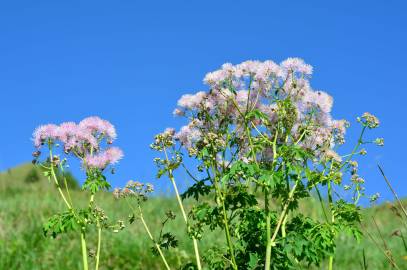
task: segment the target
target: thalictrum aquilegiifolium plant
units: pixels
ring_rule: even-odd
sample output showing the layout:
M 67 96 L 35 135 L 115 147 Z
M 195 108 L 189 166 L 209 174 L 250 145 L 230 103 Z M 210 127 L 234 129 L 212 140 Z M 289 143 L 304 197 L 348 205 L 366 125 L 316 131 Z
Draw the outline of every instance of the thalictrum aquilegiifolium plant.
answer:
M 44 234 L 55 238 L 58 234 L 74 231 L 79 231 L 82 250 L 83 269 L 88 270 L 88 257 L 92 255 L 95 259 L 95 270 L 99 269 L 102 229 L 108 229 L 117 230 L 123 227 L 122 221 L 110 224 L 108 218 L 102 209 L 96 205 L 95 195 L 98 191 L 109 190 L 110 186 L 105 175 L 109 168 L 120 160 L 123 155 L 122 150 L 111 145 L 117 136 L 114 126 L 109 122 L 98 117 L 89 117 L 84 119 L 80 123 L 68 122 L 59 125 L 49 124 L 40 126 L 33 132 L 33 139 L 36 150 L 33 154 L 34 158 L 33 162 L 42 168 L 45 174 L 56 186 L 62 200 L 66 207 L 66 211 L 53 215 L 44 226 Z M 80 159 L 82 169 L 87 175 L 81 189 L 89 195 L 89 202 L 87 206 L 75 206 L 70 194 L 68 185 L 64 175 L 70 158 Z M 86 234 L 92 226 L 96 228 L 98 237 L 97 242 L 96 254 L 89 254 L 87 247 Z M 64 186 L 64 190 L 60 187 L 61 182 Z
M 338 155 L 338 148 L 345 143 L 345 133 L 350 124 L 346 121 L 332 119 L 331 112 L 334 99 L 325 92 L 313 90 L 309 82 L 312 72 L 312 67 L 299 58 L 289 58 L 278 65 L 272 61 L 247 61 L 237 65 L 225 64 L 220 69 L 205 75 L 204 82 L 209 86 L 209 90 L 181 96 L 174 114 L 187 118 L 188 123 L 177 132 L 170 127 L 156 136 L 152 148 L 164 154 L 154 160 L 158 167 L 158 177 L 167 176 L 172 183 L 191 238 L 195 242 L 205 236 L 205 231 L 222 230 L 225 238 L 225 246 L 216 245 L 205 251 L 202 260 L 209 269 L 297 269 L 304 265 L 320 265 L 322 260 L 328 259 L 328 269 L 333 269 L 337 234 L 343 231 L 349 232 L 358 240 L 362 235 L 359 228 L 361 217 L 359 202 L 365 195 L 362 178 L 358 175 L 358 164 L 353 158 L 357 155 L 366 155 L 366 150 L 360 147 L 371 142 L 383 146 L 383 138 L 365 142 L 366 130 L 376 128 L 379 124 L 378 118 L 369 113 L 363 114 L 358 120 L 362 127 L 361 134 L 350 154 Z M 306 197 L 315 196 L 319 199 L 324 216 L 323 220 L 306 216 L 298 210 Z M 194 183 L 180 196 L 173 176 L 176 169 L 184 169 Z M 182 200 L 191 197 L 197 201 L 186 215 Z M 197 245 L 195 244 L 196 268 L 200 269 L 200 259 Z M 351 200 L 346 200 L 345 195 L 351 193 Z M 376 200 L 377 195 L 370 198 Z

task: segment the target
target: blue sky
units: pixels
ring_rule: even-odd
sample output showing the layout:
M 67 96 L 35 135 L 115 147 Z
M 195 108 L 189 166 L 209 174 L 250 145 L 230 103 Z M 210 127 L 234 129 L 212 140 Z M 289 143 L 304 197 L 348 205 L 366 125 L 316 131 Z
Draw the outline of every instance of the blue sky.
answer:
M 382 122 L 381 127 L 368 134 L 371 138 L 384 137 L 387 143 L 384 148 L 370 147 L 369 155 L 360 160 L 361 174 L 365 177 L 368 193 L 380 192 L 385 200 L 392 198 L 375 165 L 380 162 L 401 196 L 407 196 L 407 187 L 404 170 L 407 164 L 405 142 L 407 113 L 405 79 L 407 56 L 407 24 L 404 12 L 407 7 L 405 1 L 270 1 L 3 1 L 0 5 L 0 88 L 1 98 L 0 115 L 1 125 L 0 170 L 28 161 L 33 149 L 30 139 L 32 131 L 37 125 L 50 122 L 77 121 L 87 116 L 98 115 L 116 124 L 119 136 L 117 144 L 123 148 L 126 155 L 112 179 L 114 186 L 120 186 L 129 179 L 153 182 L 161 192 L 166 192 L 169 186 L 164 179 L 159 181 L 154 180 L 155 168 L 152 160 L 155 154 L 148 148 L 153 136 L 168 126 L 180 127 L 184 122 L 171 116 L 177 100 L 183 94 L 207 88 L 202 83 L 203 76 L 226 62 L 238 63 L 250 59 L 281 61 L 290 56 L 300 57 L 314 66 L 313 87 L 329 92 L 335 99 L 333 114 L 335 118 L 349 119 L 353 125 L 348 135 L 348 143 L 354 142 L 359 130 L 354 120 L 359 115 L 366 111 L 376 114 Z M 181 175 L 181 183 L 187 178 Z

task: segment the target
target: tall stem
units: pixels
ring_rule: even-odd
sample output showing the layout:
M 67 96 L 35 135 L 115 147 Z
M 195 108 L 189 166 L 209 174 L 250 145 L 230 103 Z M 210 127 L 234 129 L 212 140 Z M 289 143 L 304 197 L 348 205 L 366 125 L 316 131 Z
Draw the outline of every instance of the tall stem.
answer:
M 225 205 L 222 198 L 223 219 L 223 220 L 225 228 L 225 232 L 227 240 L 228 245 L 230 250 L 231 256 L 232 265 L 233 269 L 238 269 L 237 266 L 234 253 L 234 249 L 232 243 L 230 233 L 227 216 Z
M 51 174 L 53 178 L 59 192 L 63 200 L 67 206 L 70 211 L 73 208 L 67 200 L 60 186 L 55 172 L 54 165 L 52 159 L 53 161 L 53 156 L 51 146 L 49 147 L 50 163 L 51 163 L 50 166 Z
M 73 202 L 70 194 L 69 189 L 67 182 L 67 178 L 66 180 L 64 169 L 62 164 L 61 162 L 60 167 L 61 171 L 63 176 L 65 189 L 66 190 L 68 199 L 71 206 L 73 205 Z
M 219 187 L 219 184 L 217 180 L 216 165 L 217 164 L 212 164 L 211 168 L 212 170 L 214 181 L 214 185 L 217 198 L 216 201 L 218 207 L 222 207 L 223 220 L 225 232 L 225 235 L 230 254 L 231 258 L 231 262 L 233 269 L 238 270 L 235 258 L 233 244 L 232 244 L 227 213 L 222 193 Z
M 268 187 L 266 187 L 265 196 L 265 207 L 266 217 L 267 235 L 266 250 L 266 254 L 265 269 L 268 270 L 270 269 L 271 261 L 271 251 L 272 247 L 271 230 L 271 214 L 269 208 L 269 197 L 268 199 L 269 194 Z M 277 156 L 277 144 L 276 146 L 278 134 L 278 128 L 274 137 L 273 144 L 273 161 L 272 165 L 273 173 L 274 174 L 275 167 Z
M 88 270 L 87 252 L 87 250 L 85 237 L 85 233 L 82 229 L 81 231 L 81 240 L 82 254 L 83 264 L 83 268 L 84 270 Z
M 182 203 L 182 201 L 174 178 L 171 174 L 170 179 L 172 184 L 175 192 L 176 193 L 176 197 L 183 216 L 183 218 L 187 226 L 188 226 L 188 222 L 186 213 Z M 199 252 L 197 240 L 195 237 L 192 237 L 195 254 L 198 270 L 200 270 L 202 269 Z
M 287 213 L 282 223 L 281 229 L 282 237 L 285 238 L 286 236 L 286 225 L 288 218 L 289 214 L 288 216 L 288 213 Z
M 366 127 L 365 125 L 362 129 L 360 136 L 359 136 L 357 144 L 356 144 L 351 153 L 343 164 L 340 166 L 339 171 L 350 161 L 355 154 L 359 147 L 360 146 L 362 145 L 363 141 L 362 141 L 364 133 L 366 129 Z
M 273 235 L 269 241 L 267 242 L 266 255 L 266 259 L 265 270 L 270 270 L 270 264 L 271 252 L 272 246 L 276 243 L 274 242 L 277 236 L 283 222 L 287 214 L 289 205 L 294 195 L 298 183 L 296 182 L 291 190 L 289 194 L 289 196 L 284 206 L 276 227 L 274 231 Z
M 333 204 L 332 191 L 331 181 L 329 179 L 328 184 L 328 198 L 331 214 L 331 222 L 334 223 L 335 219 L 332 208 Z M 330 255 L 329 258 L 328 270 L 332 270 L 333 268 L 333 261 L 334 259 L 333 255 Z
M 266 248 L 266 256 L 265 269 L 270 269 L 271 257 L 271 246 L 272 248 L 271 241 L 271 217 L 269 212 L 269 206 L 268 189 L 266 189 L 265 194 L 265 205 L 266 219 L 266 223 L 267 229 L 266 227 L 267 233 L 266 234 L 267 239 Z
M 149 228 L 146 223 L 144 219 L 140 205 L 138 206 L 139 210 L 139 215 L 143 225 L 149 237 L 154 243 L 155 247 L 156 247 L 158 252 L 160 255 L 165 266 L 167 270 L 170 270 L 170 268 L 165 258 L 160 246 L 155 242 L 154 238 L 149 229 Z
M 99 268 L 100 255 L 101 245 L 101 230 L 102 232 L 101 227 L 99 221 L 97 222 L 98 232 L 98 242 L 97 246 L 96 261 L 95 270 L 98 270 Z
M 49 145 L 49 150 L 50 166 L 51 174 L 53 178 L 59 192 L 64 202 L 68 208 L 69 210 L 73 210 L 71 205 L 66 198 L 59 184 L 55 171 L 53 161 L 53 155 L 51 145 Z M 81 242 L 82 252 L 83 266 L 84 270 L 88 270 L 87 253 L 86 243 L 84 230 L 82 228 L 81 233 Z
M 169 177 L 174 189 L 179 206 L 179 207 L 181 211 L 186 225 L 188 226 L 188 221 L 186 213 L 176 184 L 174 179 L 172 170 L 170 169 L 169 168 L 168 175 Z M 198 270 L 202 269 L 199 252 L 197 239 L 193 236 L 192 237 L 195 254 L 197 266 Z M 165 148 L 164 147 L 164 151 L 167 162 L 169 163 L 169 159 Z

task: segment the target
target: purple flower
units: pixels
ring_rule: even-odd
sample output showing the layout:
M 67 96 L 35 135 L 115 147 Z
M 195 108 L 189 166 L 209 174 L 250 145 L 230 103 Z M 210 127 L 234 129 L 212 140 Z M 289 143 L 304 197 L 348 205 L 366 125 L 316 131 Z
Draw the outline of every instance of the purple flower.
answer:
M 282 68 L 288 71 L 297 72 L 299 72 L 304 74 L 311 75 L 313 70 L 312 66 L 309 65 L 304 62 L 303 59 L 297 58 L 288 58 L 282 62 L 281 65 Z
M 326 93 L 321 91 L 317 91 L 316 93 L 315 91 L 315 102 L 322 111 L 328 113 L 331 111 L 333 103 L 333 98 L 329 95 Z
M 108 157 L 110 165 L 111 164 L 116 164 L 119 160 L 123 158 L 124 155 L 122 150 L 120 148 L 116 147 L 111 147 L 107 149 L 106 148 L 105 152 Z
M 117 147 L 111 147 L 102 152 L 100 152 L 94 155 L 87 155 L 84 160 L 84 164 L 86 167 L 103 169 L 107 167 L 107 166 L 111 164 L 115 164 L 123 157 L 123 153 L 122 150 Z
M 75 136 L 75 135 L 79 127 L 78 127 L 76 123 L 72 122 L 63 122 L 59 127 L 59 138 L 62 142 L 67 143 L 71 137 Z
M 178 106 L 188 109 L 196 109 L 203 101 L 206 96 L 206 93 L 203 91 L 199 91 L 201 92 L 197 92 L 195 95 L 187 94 L 183 95 L 178 101 Z
M 175 129 L 173 128 L 168 127 L 168 129 L 167 127 L 164 131 L 164 134 L 169 134 L 167 135 L 173 136 L 175 133 Z
M 223 70 L 218 70 L 216 71 L 207 73 L 203 81 L 206 84 L 213 86 L 225 80 L 228 76 L 229 75 L 227 71 Z
M 188 148 L 190 148 L 194 142 L 200 138 L 201 136 L 201 134 L 199 130 L 189 125 L 185 126 L 183 126 L 179 132 L 175 134 L 174 138 L 178 140 L 185 146 Z
M 36 128 L 33 134 L 33 138 L 34 144 L 36 148 L 40 148 L 41 146 L 45 141 L 47 139 L 57 140 L 60 134 L 58 126 L 53 124 L 48 124 L 46 125 L 42 125 Z
M 112 141 L 112 140 L 116 139 L 117 136 L 116 131 L 114 127 L 111 123 L 96 116 L 92 116 L 84 119 L 78 125 L 82 128 L 90 130 L 93 133 L 99 133 L 104 135 L 108 137 L 108 139 Z

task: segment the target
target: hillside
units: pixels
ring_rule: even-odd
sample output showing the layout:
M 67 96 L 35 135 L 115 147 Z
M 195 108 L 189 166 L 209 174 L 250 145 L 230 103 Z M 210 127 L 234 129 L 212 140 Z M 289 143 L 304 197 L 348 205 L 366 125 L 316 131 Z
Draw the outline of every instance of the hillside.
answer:
M 64 235 L 55 239 L 45 238 L 42 232 L 42 225 L 48 217 L 64 208 L 53 185 L 38 171 L 39 178 L 38 182 L 25 182 L 26 176 L 33 170 L 39 170 L 30 164 L 25 164 L 1 173 L 0 174 L 0 269 L 17 269 L 26 270 L 49 269 L 81 269 L 81 256 L 78 235 L 74 234 Z M 152 255 L 150 249 L 151 245 L 140 223 L 137 221 L 118 233 L 110 232 L 104 232 L 103 237 L 106 241 L 102 242 L 101 269 L 162 269 L 161 260 Z M 367 269 L 392 269 L 383 254 L 370 239 L 365 238 L 358 245 L 351 241 L 347 235 L 341 235 L 338 247 L 338 253 L 334 269 L 362 269 L 363 252 L 367 263 Z M 401 237 L 391 236 L 394 231 L 402 227 L 402 223 L 392 212 L 389 205 L 385 204 L 374 208 L 364 210 L 365 227 L 374 237 L 379 245 L 383 246 L 383 242 L 380 238 L 370 216 L 375 216 L 379 228 L 387 246 L 391 249 L 394 258 L 402 269 L 407 269 L 404 262 L 405 251 Z M 187 238 L 182 221 L 179 216 L 167 225 L 166 229 L 176 233 L 180 247 L 167 253 L 170 263 L 175 269 L 193 255 L 191 241 Z M 151 199 L 145 204 L 144 213 L 146 219 L 153 230 L 157 233 L 166 211 L 170 209 L 179 214 L 175 199 L 156 197 Z M 97 200 L 111 220 L 126 220 L 130 212 L 125 202 L 115 200 L 109 192 L 97 196 Z M 215 243 L 223 240 L 214 233 L 201 241 L 200 246 L 203 255 L 209 243 Z M 73 201 L 79 206 L 88 204 L 84 195 L 78 191 L 72 191 Z M 306 208 L 301 210 L 313 215 L 319 213 L 313 213 L 311 209 L 318 209 L 311 200 Z M 89 234 L 89 248 L 93 249 L 95 245 L 94 231 Z M 323 264 L 320 269 L 327 269 Z

